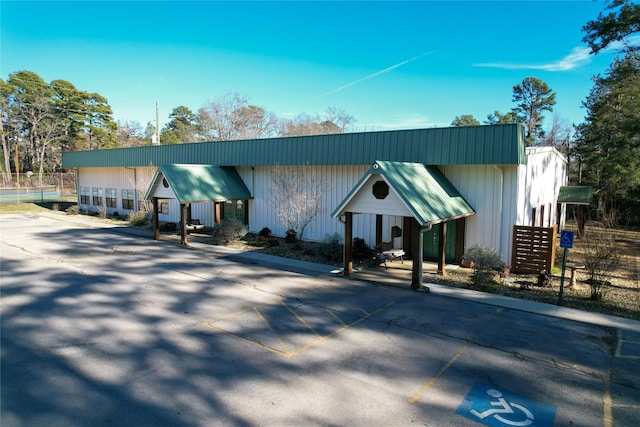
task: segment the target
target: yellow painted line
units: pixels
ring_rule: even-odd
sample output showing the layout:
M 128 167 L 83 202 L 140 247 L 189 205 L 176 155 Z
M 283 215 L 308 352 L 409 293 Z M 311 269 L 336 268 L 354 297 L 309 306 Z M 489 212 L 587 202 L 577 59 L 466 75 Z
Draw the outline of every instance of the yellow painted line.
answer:
M 321 335 L 315 331 L 311 325 L 310 325 L 301 317 L 287 305 L 284 301 L 280 301 L 283 306 L 302 324 L 308 329 L 316 335 L 316 337 L 321 337 Z
M 344 326 L 345 325 L 346 325 L 341 319 L 337 317 L 333 311 L 327 308 L 324 309 L 337 321 Z
M 430 379 L 417 393 L 408 400 L 409 403 L 414 403 L 430 388 L 449 367 L 470 347 L 470 344 L 467 344 L 460 349 L 438 372 L 435 376 Z
M 233 317 L 252 311 L 257 308 L 262 307 L 266 305 L 271 305 L 276 303 L 282 299 L 278 299 L 278 300 L 270 302 L 260 304 L 236 311 L 203 323 L 205 326 Z
M 257 306 L 254 310 L 254 311 L 267 327 L 275 337 L 284 350 L 284 354 L 289 354 L 290 352 L 286 344 L 280 337 L 273 329 L 268 321 L 262 314 L 259 310 Z
M 603 423 L 604 427 L 613 427 L 612 400 L 610 391 L 611 387 L 611 379 L 612 373 L 610 369 L 608 369 L 605 375 L 605 384 L 603 398 L 603 407 L 604 411 L 603 418 Z
M 315 334 L 317 338 L 308 344 L 301 347 L 294 351 L 291 351 L 277 333 L 273 329 L 266 318 L 262 314 L 258 309 L 262 306 L 275 304 L 273 303 L 267 303 L 238 311 L 207 322 L 202 323 L 202 325 L 227 335 L 235 337 L 273 353 L 289 358 L 296 356 L 309 349 L 323 342 L 341 332 L 364 321 L 387 308 L 396 302 L 392 301 L 383 306 L 371 313 L 349 324 L 345 324 L 333 314 L 330 310 L 326 309 L 331 315 L 343 325 L 332 333 L 323 336 L 317 333 L 304 319 L 292 312 L 298 321 L 302 323 L 306 326 Z M 213 324 L 216 322 L 249 312 L 253 310 L 271 332 L 282 347 L 284 351 L 272 348 L 263 344 L 218 327 Z M 284 306 L 291 310 L 283 303 Z
M 430 388 L 459 357 L 467 351 L 475 339 L 475 335 L 473 337 L 469 339 L 469 343 L 463 346 L 429 381 L 415 394 L 407 401 L 412 404 L 417 402 L 422 395 Z M 493 313 L 492 317 L 505 310 L 503 308 L 499 308 Z
M 281 351 L 265 345 L 257 341 L 252 340 L 236 334 L 223 329 L 213 325 L 205 323 L 204 326 L 227 335 L 232 336 L 248 343 L 256 346 L 273 353 L 286 357 L 288 357 L 288 354 Z
M 343 331 L 351 327 L 356 325 L 380 312 L 384 310 L 395 303 L 395 301 L 393 301 L 376 310 L 370 314 L 357 320 L 350 324 L 341 327 L 330 334 L 323 336 L 291 353 L 288 357 L 292 357 L 298 355 L 307 350 L 321 343 Z

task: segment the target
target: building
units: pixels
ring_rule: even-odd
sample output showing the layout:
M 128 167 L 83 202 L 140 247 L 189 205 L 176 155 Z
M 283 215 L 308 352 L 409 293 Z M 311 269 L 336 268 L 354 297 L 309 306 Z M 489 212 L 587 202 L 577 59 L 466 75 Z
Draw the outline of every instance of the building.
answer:
M 287 230 L 278 217 L 274 171 L 290 173 L 307 186 L 322 184 L 319 196 L 321 211 L 304 230 L 304 240 L 321 241 L 336 234 L 345 236 L 344 216 L 348 208 L 352 214 L 351 236 L 363 238 L 371 248 L 381 241 L 389 241 L 411 253 L 411 217 L 421 220 L 419 231 L 424 259 L 436 259 L 443 249 L 447 262 L 460 261 L 466 247 L 477 244 L 497 249 L 507 263 L 511 259 L 513 225 L 533 225 L 547 227 L 563 223 L 562 212 L 556 208 L 559 188 L 567 183 L 567 159 L 552 147 L 525 148 L 523 128 L 519 124 L 437 128 L 169 145 L 63 153 L 63 167 L 77 169 L 78 205 L 83 209 L 124 215 L 146 203 L 155 202 L 158 221 L 177 222 L 195 219 L 209 227 L 231 216 L 245 222 L 252 233 L 268 226 L 276 236 L 284 236 Z M 389 184 L 390 198 L 379 198 L 367 196 L 379 180 Z M 435 212 L 436 218 L 421 214 L 427 205 L 453 208 Z M 436 198 L 436 192 L 455 198 L 445 200 Z M 384 192 L 384 184 L 377 189 Z

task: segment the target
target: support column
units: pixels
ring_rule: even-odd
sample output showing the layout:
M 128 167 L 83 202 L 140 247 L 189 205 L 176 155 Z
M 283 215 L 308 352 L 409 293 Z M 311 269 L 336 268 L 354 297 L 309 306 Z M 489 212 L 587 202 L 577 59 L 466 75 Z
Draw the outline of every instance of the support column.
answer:
M 422 286 L 423 268 L 423 234 L 420 229 L 420 226 L 416 220 L 412 218 L 411 224 L 412 222 L 411 231 L 412 237 L 411 241 L 412 245 L 412 272 L 411 289 L 417 290 Z
M 153 212 L 153 217 L 152 215 L 153 221 L 153 236 L 155 240 L 159 240 L 160 236 L 159 229 L 159 218 L 158 205 L 159 207 L 158 198 L 153 196 L 152 200 Z
M 447 222 L 440 223 L 439 236 L 438 259 L 437 275 L 446 276 L 445 266 L 446 260 L 446 234 Z
M 216 224 L 220 224 L 221 220 L 221 203 L 219 202 L 215 202 L 214 205 L 214 223 Z
M 351 276 L 353 271 L 352 252 L 352 244 L 353 238 L 352 234 L 353 220 L 353 216 L 352 212 L 345 212 L 345 219 L 344 252 L 344 276 Z
M 382 232 L 383 234 L 383 216 L 377 213 L 376 218 L 376 238 L 375 245 L 377 245 L 383 241 Z
M 184 204 L 180 204 L 180 214 L 181 236 L 181 244 L 185 246 L 188 246 L 187 238 L 186 221 L 186 205 Z

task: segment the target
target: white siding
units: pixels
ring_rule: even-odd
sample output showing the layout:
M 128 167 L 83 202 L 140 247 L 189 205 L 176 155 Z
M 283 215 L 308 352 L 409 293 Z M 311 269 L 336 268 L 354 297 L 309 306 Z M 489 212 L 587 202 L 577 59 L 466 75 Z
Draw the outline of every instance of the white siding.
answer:
M 557 223 L 556 212 L 556 206 L 559 188 L 567 183 L 566 159 L 558 151 L 551 147 L 527 148 L 527 165 L 519 165 L 519 178 L 520 182 L 518 200 L 519 213 L 517 225 L 530 225 L 534 222 L 536 226 L 543 226 L 547 227 Z M 534 207 L 536 210 L 534 219 L 533 214 Z M 544 215 L 541 214 L 544 207 Z
M 465 247 L 476 243 L 497 249 L 502 255 L 504 261 L 509 262 L 511 254 L 511 240 L 513 225 L 531 225 L 532 208 L 536 207 L 540 216 L 540 206 L 545 206 L 544 226 L 557 222 L 555 207 L 560 186 L 567 184 L 566 161 L 553 147 L 527 149 L 527 164 L 499 166 L 493 165 L 467 165 L 441 166 L 441 170 L 475 210 L 477 214 L 466 219 Z M 369 170 L 369 166 L 305 166 L 305 173 L 314 174 L 325 185 L 321 203 L 322 213 L 309 224 L 305 231 L 304 240 L 321 241 L 335 234 L 344 235 L 344 225 L 330 215 Z M 275 236 L 284 236 L 286 231 L 270 201 L 273 191 L 270 167 L 242 167 L 237 169 L 253 197 L 248 206 L 250 232 L 258 233 L 264 226 L 270 228 Z M 116 210 L 123 214 L 129 213 L 122 208 L 122 189 L 133 189 L 144 195 L 156 170 L 155 166 L 132 168 L 81 168 L 78 172 L 78 186 L 92 188 L 110 188 L 117 188 L 117 208 L 107 209 L 109 214 Z M 375 246 L 375 214 L 360 214 L 353 217 L 353 237 L 363 238 L 369 246 Z M 209 226 L 213 225 L 214 210 L 211 202 L 192 204 L 192 217 Z M 403 226 L 402 215 L 384 215 L 382 240 L 389 242 L 392 226 Z M 168 198 L 169 214 L 159 216 L 161 221 L 179 222 L 179 206 L 176 199 Z M 371 181 L 366 184 L 361 196 L 354 199 L 354 205 L 370 211 Z M 380 210 L 381 213 L 397 213 L 401 203 L 392 191 L 386 203 L 394 203 L 395 210 Z M 95 206 L 81 205 L 82 209 L 99 210 Z

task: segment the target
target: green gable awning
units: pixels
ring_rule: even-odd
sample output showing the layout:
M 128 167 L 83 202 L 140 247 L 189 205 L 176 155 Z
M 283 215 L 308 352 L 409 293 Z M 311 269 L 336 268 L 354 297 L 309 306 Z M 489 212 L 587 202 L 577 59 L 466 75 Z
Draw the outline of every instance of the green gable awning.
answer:
M 591 203 L 592 193 L 592 187 L 586 186 L 561 186 L 559 192 L 558 199 L 558 203 L 574 204 L 581 205 L 588 205 Z
M 426 227 L 436 224 L 468 216 L 474 215 L 475 211 L 448 180 L 438 169 L 425 167 L 423 164 L 415 163 L 380 161 L 376 161 L 370 169 L 349 194 L 332 213 L 332 217 L 338 217 L 349 211 L 350 204 L 371 178 L 377 175 L 385 181 L 398 197 L 403 205 L 401 208 L 406 208 L 422 227 Z M 377 214 L 375 204 L 372 198 L 371 211 L 359 213 Z
M 253 198 L 234 167 L 224 167 L 208 165 L 178 164 L 159 166 L 144 199 L 148 200 L 152 198 L 158 186 L 163 186 L 163 181 L 166 181 L 180 203 L 211 201 L 242 200 Z

